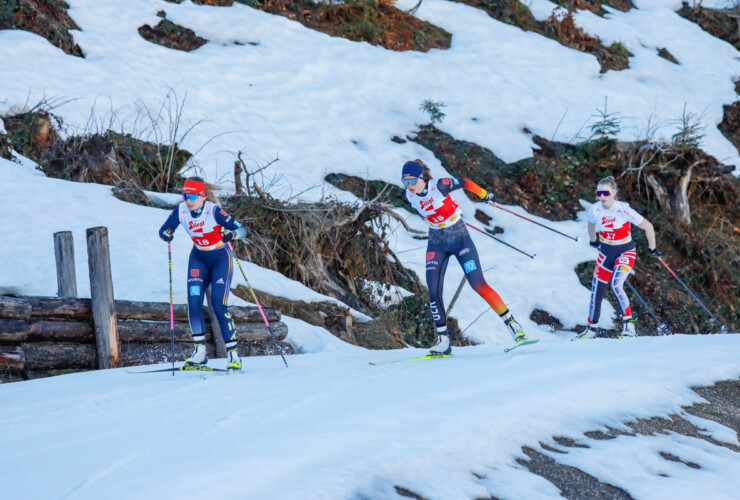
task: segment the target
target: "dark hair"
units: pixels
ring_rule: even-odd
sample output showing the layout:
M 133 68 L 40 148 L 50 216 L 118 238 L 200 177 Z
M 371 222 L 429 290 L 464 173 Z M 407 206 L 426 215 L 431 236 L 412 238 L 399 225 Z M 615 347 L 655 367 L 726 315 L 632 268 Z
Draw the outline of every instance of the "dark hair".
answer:
M 215 191 L 221 190 L 221 188 L 206 182 L 199 176 L 188 177 L 187 181 L 188 180 L 205 183 L 206 187 L 206 199 L 211 202 L 215 204 L 220 204 L 214 192 Z

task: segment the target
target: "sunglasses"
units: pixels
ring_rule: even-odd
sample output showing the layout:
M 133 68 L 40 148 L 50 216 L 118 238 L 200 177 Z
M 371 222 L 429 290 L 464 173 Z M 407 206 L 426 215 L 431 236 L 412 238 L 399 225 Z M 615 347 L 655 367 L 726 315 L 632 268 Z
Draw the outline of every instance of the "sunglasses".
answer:
M 596 191 L 596 196 L 599 197 L 604 196 L 602 197 L 607 197 L 611 195 L 613 193 L 609 190 L 605 190 L 607 191 Z
M 187 194 L 183 193 L 183 199 L 193 201 L 193 202 L 197 200 L 199 196 L 198 194 Z
M 406 186 L 415 185 L 419 179 L 420 178 L 414 178 L 412 179 L 402 179 L 402 183 Z

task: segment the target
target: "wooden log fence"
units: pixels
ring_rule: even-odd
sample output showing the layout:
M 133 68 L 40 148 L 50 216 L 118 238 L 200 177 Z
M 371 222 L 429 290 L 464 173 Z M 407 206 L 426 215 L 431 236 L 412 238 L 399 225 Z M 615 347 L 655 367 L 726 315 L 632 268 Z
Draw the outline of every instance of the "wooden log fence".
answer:
M 52 297 L 22 297 L 0 296 L 0 373 L 12 369 L 27 375 L 59 370 L 90 370 L 98 368 L 98 357 L 96 337 L 93 325 L 91 299 L 56 298 Z M 120 347 L 119 366 L 130 366 L 171 361 L 171 335 L 168 303 L 157 303 L 115 300 L 117 341 Z M 229 306 L 234 319 L 241 356 L 268 355 L 277 354 L 272 338 L 256 307 Z M 192 351 L 192 337 L 187 319 L 187 305 L 174 306 L 175 361 L 184 361 Z M 280 312 L 272 308 L 262 308 L 284 353 L 294 353 L 291 345 L 283 341 L 288 334 L 287 325 L 280 320 Z M 209 358 L 217 358 L 212 323 L 206 323 L 206 339 Z M 203 312 L 208 319 L 208 310 L 204 305 Z
M 171 361 L 170 304 L 119 300 L 114 299 L 109 256 L 107 227 L 87 228 L 86 237 L 92 299 L 77 298 L 72 232 L 54 233 L 54 244 L 57 269 L 58 297 L 0 296 L 0 382 L 7 380 L 11 371 L 17 372 L 9 378 L 32 378 L 62 371 L 110 368 Z M 274 343 L 257 307 L 231 307 L 229 309 L 235 323 L 240 356 L 278 354 Z M 179 304 L 174 306 L 175 361 L 184 361 L 192 351 L 192 338 L 189 326 L 187 305 Z M 217 323 L 205 305 L 202 312 L 207 321 L 206 341 L 209 357 L 224 357 L 225 351 Z M 285 354 L 293 354 L 292 346 L 283 341 L 287 335 L 287 328 L 278 310 L 267 307 L 264 312 Z

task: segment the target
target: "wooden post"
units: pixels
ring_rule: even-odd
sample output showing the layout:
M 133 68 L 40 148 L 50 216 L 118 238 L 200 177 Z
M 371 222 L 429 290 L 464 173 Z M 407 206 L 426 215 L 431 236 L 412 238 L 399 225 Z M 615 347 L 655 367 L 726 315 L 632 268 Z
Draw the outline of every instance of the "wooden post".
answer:
M 219 323 L 212 305 L 212 295 L 211 291 L 212 287 L 209 286 L 206 292 L 206 296 L 211 327 L 213 334 L 216 357 L 221 358 L 227 357 L 226 349 Z
M 242 185 L 240 175 L 241 177 L 242 170 L 241 161 L 235 161 L 234 167 L 235 189 L 235 195 L 242 195 Z
M 73 236 L 71 231 L 60 232 L 54 233 L 54 243 L 56 263 L 58 287 L 58 296 L 77 298 L 76 272 L 75 269 Z
M 117 332 L 115 308 L 111 270 L 107 228 L 103 227 L 87 228 L 87 247 L 90 279 L 91 299 L 99 369 L 113 368 L 118 366 L 120 355 L 120 346 Z

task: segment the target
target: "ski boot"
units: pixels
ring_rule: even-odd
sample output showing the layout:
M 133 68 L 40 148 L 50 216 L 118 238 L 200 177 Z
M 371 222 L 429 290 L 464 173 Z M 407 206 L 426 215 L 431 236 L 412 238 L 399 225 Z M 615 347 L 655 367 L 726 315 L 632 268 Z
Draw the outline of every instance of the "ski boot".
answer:
M 595 324 L 589 323 L 586 329 L 571 340 L 586 339 L 592 339 L 599 335 L 599 328 Z
M 506 325 L 509 329 L 516 343 L 528 340 L 521 326 L 514 318 L 511 314 L 508 314 L 503 317 L 503 319 Z
M 232 349 L 234 350 L 229 350 L 227 359 L 228 363 L 227 370 L 241 370 L 242 366 L 238 352 L 236 348 Z
M 185 362 L 185 366 L 203 366 L 207 364 L 208 360 L 206 351 L 205 340 L 205 336 L 204 335 L 200 336 L 194 336 L 194 350 L 192 354 Z
M 448 333 L 439 333 L 437 336 L 437 341 L 435 345 L 431 348 L 428 354 L 430 356 L 436 356 L 449 355 L 451 351 L 450 341 Z
M 623 318 L 623 329 L 620 338 L 631 337 L 636 337 L 637 335 L 635 327 L 635 324 L 637 320 L 636 318 Z
M 508 348 L 504 349 L 505 353 L 523 345 L 532 344 L 539 342 L 539 339 L 533 339 L 527 338 L 523 329 L 520 324 L 516 321 L 510 313 L 506 313 L 502 318 L 509 329 L 514 339 L 514 345 Z

